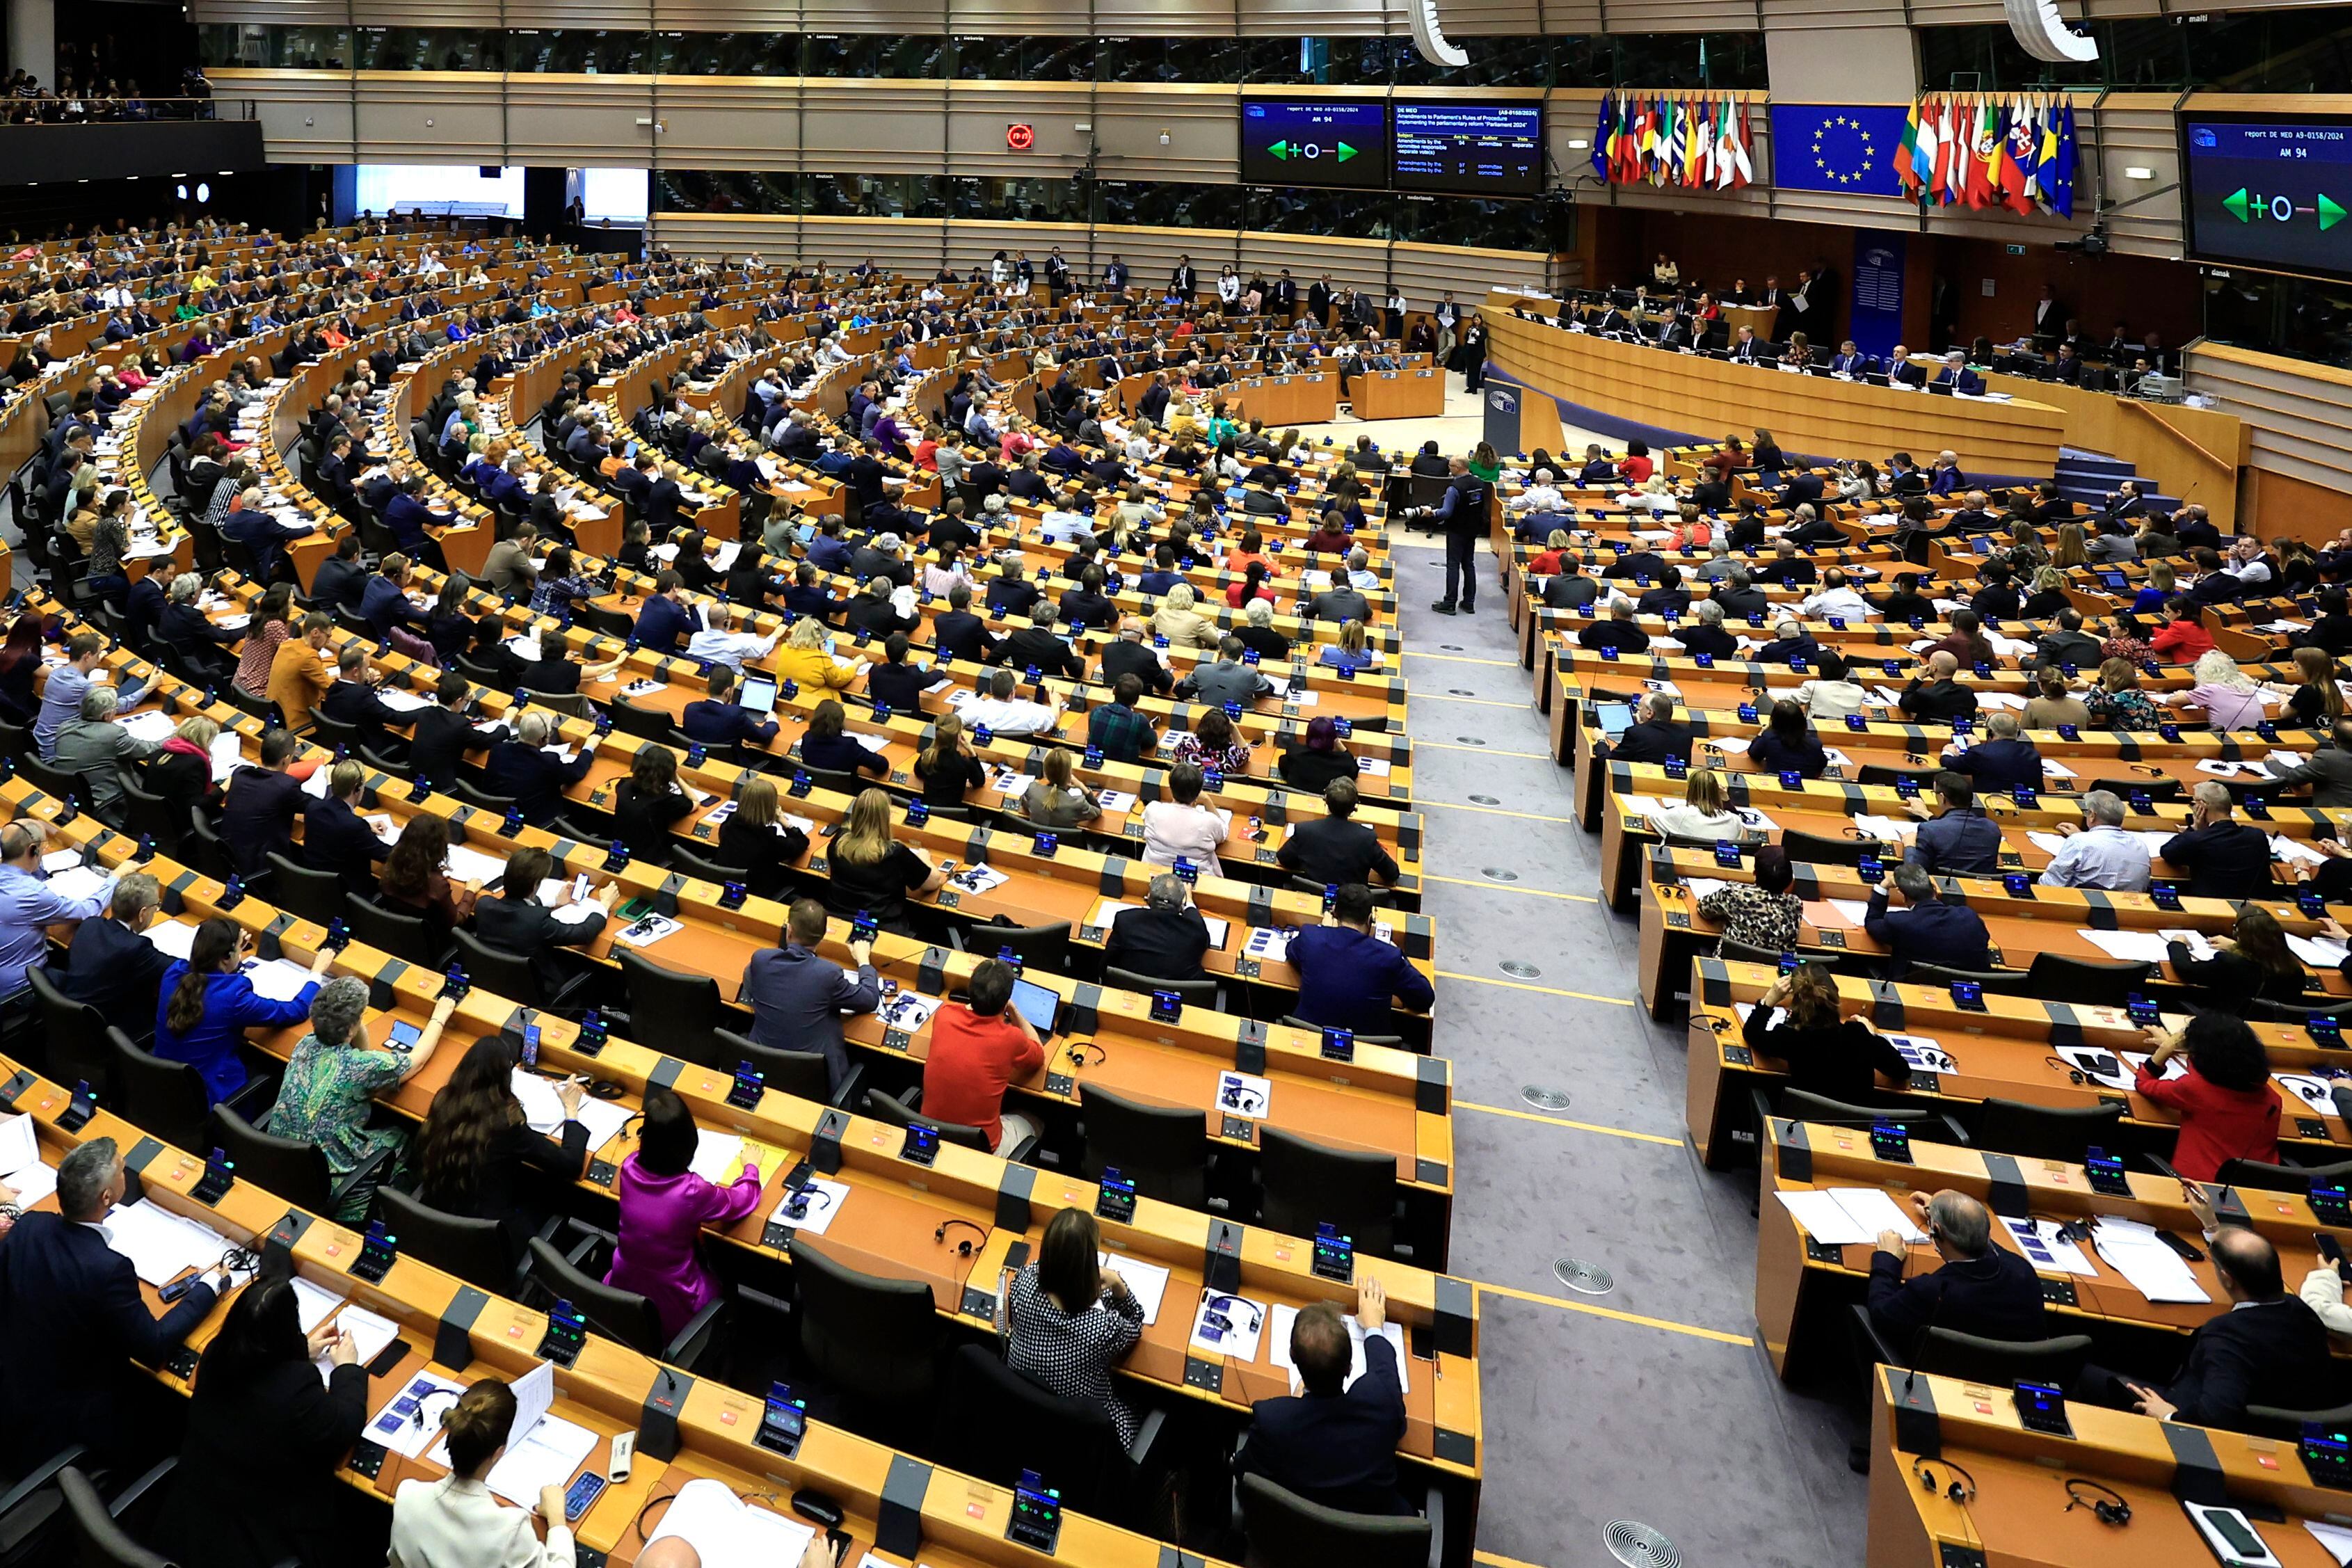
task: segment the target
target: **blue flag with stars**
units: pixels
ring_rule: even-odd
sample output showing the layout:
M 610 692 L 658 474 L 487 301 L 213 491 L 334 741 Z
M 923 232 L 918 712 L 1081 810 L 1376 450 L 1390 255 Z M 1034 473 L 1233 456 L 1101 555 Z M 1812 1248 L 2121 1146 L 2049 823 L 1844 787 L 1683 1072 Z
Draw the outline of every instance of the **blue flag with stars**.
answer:
M 1774 104 L 1770 108 L 1772 184 L 1781 190 L 1811 190 L 1903 199 L 1903 193 L 1894 163 L 1906 129 L 1908 106 Z

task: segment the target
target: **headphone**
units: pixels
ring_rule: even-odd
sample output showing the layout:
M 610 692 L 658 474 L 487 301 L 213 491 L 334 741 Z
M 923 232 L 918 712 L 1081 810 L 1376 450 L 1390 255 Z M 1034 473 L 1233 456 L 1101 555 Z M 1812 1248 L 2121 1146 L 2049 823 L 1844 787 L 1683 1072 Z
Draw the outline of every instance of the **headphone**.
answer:
M 1946 1477 L 1940 1487 L 1929 1470 L 1929 1460 L 1914 1460 L 1914 1471 L 1924 1491 L 1932 1495 L 1939 1491 L 1951 1502 L 1965 1504 L 1974 1500 L 1977 1489 L 1972 1475 L 1963 1468 L 1948 1459 L 1937 1460 L 1944 1466 Z
M 2103 1524 L 2117 1527 L 2127 1526 L 2134 1515 L 2130 1503 L 2120 1492 L 2102 1482 L 2080 1478 L 2065 1478 L 2063 1484 L 2069 1501 L 2063 1512 L 2070 1512 L 2080 1504 L 2089 1506 L 2095 1516 Z M 2077 1488 L 2105 1493 L 2113 1502 L 2078 1495 Z
M 947 1232 L 951 1227 L 959 1226 L 972 1229 L 984 1242 L 989 1233 L 976 1223 L 961 1219 L 948 1219 L 934 1231 L 934 1241 L 944 1243 Z M 969 1258 L 972 1256 L 976 1244 L 970 1240 L 961 1240 L 955 1245 L 959 1258 Z

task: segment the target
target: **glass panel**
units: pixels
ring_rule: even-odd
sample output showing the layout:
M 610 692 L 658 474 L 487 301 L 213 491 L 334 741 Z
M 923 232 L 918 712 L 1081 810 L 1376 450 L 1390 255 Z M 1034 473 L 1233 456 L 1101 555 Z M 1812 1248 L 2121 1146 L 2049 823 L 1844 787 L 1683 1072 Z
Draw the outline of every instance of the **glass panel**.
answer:
M 940 36 L 813 35 L 809 40 L 807 74 L 814 76 L 837 78 L 864 77 L 908 79 L 937 79 L 945 75 L 947 40 Z
M 2208 276 L 2205 281 L 2205 330 L 2207 337 L 2235 346 L 2352 369 L 2352 284 L 2242 272 L 2227 277 Z

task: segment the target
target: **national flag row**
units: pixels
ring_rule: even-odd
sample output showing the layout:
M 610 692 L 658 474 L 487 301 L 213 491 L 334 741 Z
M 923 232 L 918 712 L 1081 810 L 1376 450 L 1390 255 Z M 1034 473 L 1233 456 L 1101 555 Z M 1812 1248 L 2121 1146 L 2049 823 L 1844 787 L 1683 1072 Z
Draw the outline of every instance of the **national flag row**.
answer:
M 1596 177 L 1605 183 L 1733 189 L 1751 184 L 1755 176 L 1747 105 L 1726 97 L 1602 95 L 1592 145 L 1591 163 Z
M 2076 162 L 2075 122 L 2072 104 L 2049 97 L 1986 98 L 1963 95 L 1932 95 L 1914 101 L 1900 145 L 1892 159 L 1905 195 L 1928 205 L 2007 207 L 2025 216 L 2041 212 L 2071 217 Z

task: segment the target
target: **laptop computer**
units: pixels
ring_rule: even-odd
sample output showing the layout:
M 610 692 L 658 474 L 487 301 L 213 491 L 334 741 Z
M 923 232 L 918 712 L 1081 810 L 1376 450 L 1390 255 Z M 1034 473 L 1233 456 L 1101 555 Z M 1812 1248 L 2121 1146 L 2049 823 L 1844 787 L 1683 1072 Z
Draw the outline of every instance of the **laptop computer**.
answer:
M 752 673 L 745 676 L 739 691 L 738 706 L 748 710 L 762 714 L 772 713 L 779 691 L 778 681 L 771 675 Z

